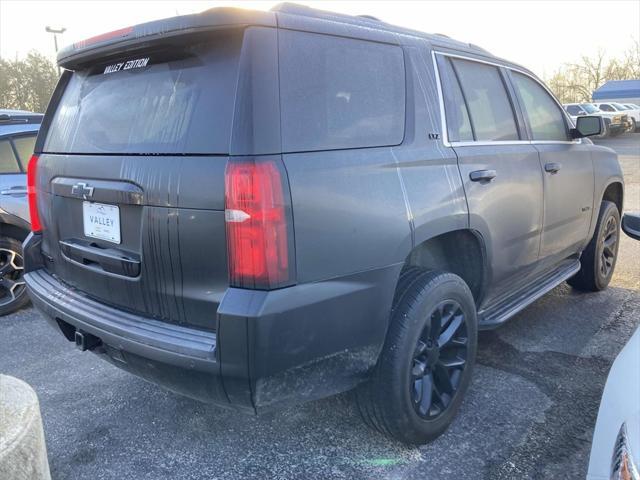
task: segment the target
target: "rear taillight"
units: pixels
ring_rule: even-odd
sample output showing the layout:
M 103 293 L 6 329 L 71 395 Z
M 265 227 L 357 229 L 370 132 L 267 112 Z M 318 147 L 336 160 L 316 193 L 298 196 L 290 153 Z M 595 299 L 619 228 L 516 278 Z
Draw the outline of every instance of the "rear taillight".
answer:
M 27 168 L 27 191 L 31 225 L 32 232 L 38 232 L 42 231 L 42 227 L 39 216 L 37 205 L 37 191 L 36 184 L 38 155 L 32 155 Z
M 292 284 L 292 266 L 291 225 L 288 197 L 279 166 L 273 161 L 244 160 L 228 162 L 225 174 L 225 214 L 230 282 L 231 286 L 246 288 L 270 289 Z

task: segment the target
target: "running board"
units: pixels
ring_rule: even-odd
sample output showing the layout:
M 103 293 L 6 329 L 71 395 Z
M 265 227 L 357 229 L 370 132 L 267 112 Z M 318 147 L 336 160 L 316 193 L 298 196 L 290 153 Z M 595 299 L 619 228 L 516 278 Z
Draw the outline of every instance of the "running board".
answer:
M 529 284 L 512 295 L 496 304 L 490 306 L 478 312 L 479 326 L 480 330 L 492 329 L 497 327 L 505 322 L 513 316 L 554 288 L 561 283 L 574 275 L 580 270 L 580 261 L 577 259 L 568 259 L 561 264 L 558 268 L 546 274 L 537 280 L 533 285 Z

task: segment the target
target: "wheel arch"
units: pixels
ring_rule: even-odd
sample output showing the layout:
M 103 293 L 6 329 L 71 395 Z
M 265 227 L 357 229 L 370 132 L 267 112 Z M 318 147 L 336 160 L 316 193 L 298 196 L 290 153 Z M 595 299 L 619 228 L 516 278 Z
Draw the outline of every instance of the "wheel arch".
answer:
M 459 229 L 442 233 L 426 239 L 414 247 L 405 259 L 405 267 L 419 267 L 423 269 L 445 271 L 456 274 L 466 282 L 473 295 L 477 306 L 481 304 L 485 294 L 489 276 L 486 245 L 481 233 L 471 229 Z
M 622 215 L 623 207 L 624 194 L 624 190 L 622 182 L 618 180 L 613 180 L 605 186 L 604 190 L 601 197 L 601 201 L 610 201 L 616 204 L 616 205 L 621 216 Z
M 24 220 L 11 214 L 0 212 L 0 236 L 6 236 L 14 238 L 22 242 L 28 235 L 30 231 L 30 224 Z

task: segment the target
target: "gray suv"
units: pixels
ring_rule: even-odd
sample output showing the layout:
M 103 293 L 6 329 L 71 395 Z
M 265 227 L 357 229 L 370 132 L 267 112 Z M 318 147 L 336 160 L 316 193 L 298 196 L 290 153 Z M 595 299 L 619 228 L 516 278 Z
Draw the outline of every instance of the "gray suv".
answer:
M 26 171 L 29 160 L 33 153 L 36 137 L 43 115 L 27 111 L 0 109 L 0 316 L 13 312 L 29 302 L 23 277 L 23 261 L 21 244 L 30 231 L 26 184 Z
M 566 279 L 578 289 L 595 291 L 607 287 L 615 265 L 623 197 L 622 174 L 615 153 L 582 137 L 601 133 L 600 117 L 580 117 L 575 128 L 559 104 L 532 72 L 469 44 L 395 27 L 371 18 L 344 16 L 286 4 L 266 13 L 222 8 L 127 28 L 85 40 L 61 51 L 57 61 L 65 69 L 46 114 L 28 176 L 33 232 L 24 245 L 29 295 L 50 323 L 81 350 L 90 350 L 119 367 L 192 398 L 256 413 L 353 389 L 365 422 L 404 443 L 424 443 L 442 433 L 452 421 L 471 379 L 479 329 L 494 328 Z

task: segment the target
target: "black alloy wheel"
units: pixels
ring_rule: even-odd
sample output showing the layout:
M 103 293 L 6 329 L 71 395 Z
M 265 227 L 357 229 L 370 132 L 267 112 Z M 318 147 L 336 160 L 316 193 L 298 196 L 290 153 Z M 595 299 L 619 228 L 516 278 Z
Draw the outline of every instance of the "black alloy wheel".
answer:
M 609 216 L 606 221 L 601 239 L 601 253 L 599 265 L 601 274 L 605 278 L 609 276 L 614 268 L 617 251 L 618 235 L 618 231 L 619 231 L 617 218 L 613 216 Z
M 415 411 L 420 417 L 431 420 L 442 414 L 449 405 L 459 386 L 466 364 L 468 339 L 464 313 L 458 302 L 454 300 L 444 300 L 433 310 L 416 346 L 411 373 L 411 395 Z
M 616 263 L 620 240 L 620 211 L 615 203 L 604 200 L 601 204 L 597 222 L 593 236 L 580 256 L 581 267 L 578 273 L 566 281 L 574 288 L 585 291 L 599 291 L 605 289 L 612 279 Z
M 463 279 L 452 273 L 410 267 L 403 269 L 397 284 L 391 318 L 384 345 L 375 367 L 367 381 L 360 385 L 355 393 L 358 409 L 365 423 L 383 434 L 407 444 L 418 445 L 432 441 L 444 432 L 452 422 L 470 384 L 477 348 L 477 315 L 474 297 Z

